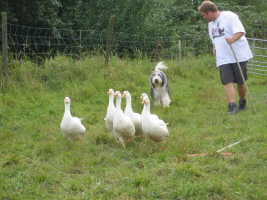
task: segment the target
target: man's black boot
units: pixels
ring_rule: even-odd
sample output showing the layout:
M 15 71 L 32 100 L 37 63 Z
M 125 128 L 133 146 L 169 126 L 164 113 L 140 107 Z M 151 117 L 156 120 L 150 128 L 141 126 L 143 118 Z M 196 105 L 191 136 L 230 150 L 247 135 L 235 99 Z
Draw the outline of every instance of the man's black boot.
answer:
M 238 111 L 238 109 L 235 102 L 231 102 L 233 103 L 229 103 L 229 110 L 226 114 L 228 115 L 237 113 Z
M 246 99 L 240 99 L 239 102 L 239 110 L 241 111 L 242 110 L 246 110 Z

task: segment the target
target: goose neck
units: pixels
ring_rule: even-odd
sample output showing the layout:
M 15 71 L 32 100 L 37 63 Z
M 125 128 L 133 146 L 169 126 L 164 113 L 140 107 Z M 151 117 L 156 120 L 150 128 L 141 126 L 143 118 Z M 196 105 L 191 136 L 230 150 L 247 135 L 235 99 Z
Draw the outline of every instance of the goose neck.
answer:
M 114 96 L 109 96 L 109 105 L 114 105 Z
M 143 113 L 147 114 L 150 114 L 150 104 L 145 104 L 144 107 L 145 112 Z
M 65 110 L 64 115 L 70 115 L 70 104 L 65 104 Z
M 132 109 L 131 103 L 131 99 L 132 98 L 128 97 L 126 99 L 126 110 L 130 111 L 134 111 Z
M 116 100 L 116 109 L 121 110 L 121 98 L 117 97 Z

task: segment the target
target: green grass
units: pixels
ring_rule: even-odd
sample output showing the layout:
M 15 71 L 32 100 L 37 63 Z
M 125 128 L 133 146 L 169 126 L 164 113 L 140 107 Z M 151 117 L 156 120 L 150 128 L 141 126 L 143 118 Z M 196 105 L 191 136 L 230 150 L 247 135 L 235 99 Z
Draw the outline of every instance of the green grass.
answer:
M 151 112 L 156 114 L 167 123 L 170 134 L 165 150 L 158 149 L 148 140 L 136 139 L 135 143 L 126 142 L 126 150 L 115 141 L 113 136 L 106 129 L 104 119 L 108 102 L 108 88 L 121 91 L 128 90 L 132 97 L 132 106 L 135 112 L 141 112 L 142 108 L 140 97 L 143 92 L 150 93 L 149 76 L 157 63 L 146 60 L 123 60 L 112 56 L 108 68 L 104 64 L 104 59 L 100 57 L 83 58 L 78 61 L 59 56 L 52 60 L 48 60 L 40 67 L 28 61 L 11 61 L 9 83 L 6 89 L 2 89 L 0 97 L 0 199 L 12 200 L 23 199 L 157 199 L 243 199 L 267 199 L 267 193 L 267 155 L 266 151 L 267 137 L 266 131 L 267 77 L 249 74 L 248 87 L 258 114 L 255 114 L 248 98 L 248 111 L 229 116 L 225 115 L 227 108 L 226 99 L 215 64 L 214 57 L 206 56 L 199 58 L 190 58 L 183 60 L 183 66 L 179 66 L 178 61 L 168 60 L 164 61 L 169 68 L 165 71 L 169 78 L 172 102 L 169 108 L 151 106 Z M 71 144 L 62 136 L 59 127 L 64 111 L 64 96 L 69 96 L 71 100 L 71 111 L 74 116 L 84 118 L 83 123 L 87 130 L 82 146 Z M 221 155 L 215 151 L 248 137 L 248 139 L 222 151 L 235 153 L 230 156 Z M 208 156 L 189 157 L 188 154 L 201 154 L 208 152 Z

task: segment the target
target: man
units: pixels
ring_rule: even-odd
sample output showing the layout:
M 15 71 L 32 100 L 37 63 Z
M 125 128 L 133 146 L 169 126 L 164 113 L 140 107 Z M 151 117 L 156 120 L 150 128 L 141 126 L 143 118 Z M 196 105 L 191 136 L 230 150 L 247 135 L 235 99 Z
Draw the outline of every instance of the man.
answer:
M 229 109 L 227 114 L 233 114 L 239 111 L 246 109 L 246 99 L 247 89 L 245 83 L 244 83 L 237 63 L 234 54 L 231 49 L 230 45 L 232 45 L 238 61 L 240 64 L 245 80 L 247 80 L 247 73 L 246 66 L 249 59 L 253 57 L 246 38 L 245 35 L 245 30 L 239 18 L 235 13 L 228 11 L 219 11 L 217 7 L 213 2 L 209 1 L 203 1 L 199 9 L 199 10 L 203 17 L 205 19 L 209 22 L 208 26 L 209 34 L 213 44 L 213 52 L 216 56 L 216 65 L 220 71 L 220 76 L 225 92 L 228 101 Z M 239 109 L 237 108 L 236 101 L 236 95 L 234 83 L 238 84 L 237 85 L 237 90 L 239 97 Z

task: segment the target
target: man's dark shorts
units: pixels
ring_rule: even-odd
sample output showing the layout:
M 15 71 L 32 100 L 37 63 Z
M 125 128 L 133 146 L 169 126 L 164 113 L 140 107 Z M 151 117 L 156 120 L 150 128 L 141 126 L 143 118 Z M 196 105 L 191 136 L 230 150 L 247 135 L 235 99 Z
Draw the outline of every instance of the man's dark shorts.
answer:
M 240 71 L 237 63 L 229 63 L 231 64 L 227 64 L 219 66 L 220 72 L 220 77 L 223 85 L 224 84 L 232 82 L 239 84 L 244 84 L 242 77 L 242 76 L 240 73 Z M 247 80 L 247 70 L 246 65 L 247 67 L 247 61 L 243 62 L 241 62 L 239 63 L 243 73 L 244 79 Z

